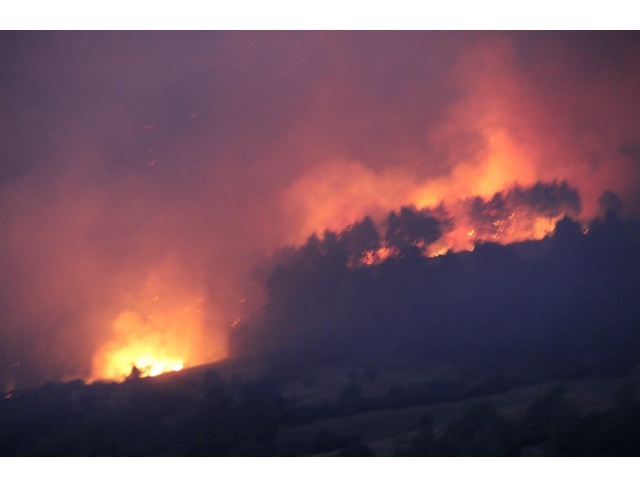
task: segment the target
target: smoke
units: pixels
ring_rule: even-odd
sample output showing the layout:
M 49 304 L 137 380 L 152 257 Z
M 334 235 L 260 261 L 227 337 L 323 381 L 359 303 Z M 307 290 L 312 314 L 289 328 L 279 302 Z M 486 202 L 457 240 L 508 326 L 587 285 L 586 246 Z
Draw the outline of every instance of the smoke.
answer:
M 370 227 L 357 227 L 371 239 L 362 252 L 403 246 L 403 206 L 424 216 L 410 248 L 432 254 L 471 248 L 478 241 L 492 240 L 494 222 L 514 219 L 495 240 L 504 243 L 548 235 L 562 216 L 571 214 L 584 223 L 607 210 L 597 201 L 606 190 L 614 191 L 626 212 L 638 211 L 639 45 L 636 34 L 346 33 L 1 33 L 0 53 L 0 375 L 4 389 L 69 378 L 122 377 L 139 356 L 155 353 L 158 361 L 183 361 L 186 367 L 229 356 L 228 333 L 265 304 L 266 292 L 255 271 L 269 265 L 269 256 L 282 246 L 299 246 L 328 230 L 340 236 L 348 227 L 370 215 Z M 122 357 L 118 370 L 111 369 L 114 356 Z

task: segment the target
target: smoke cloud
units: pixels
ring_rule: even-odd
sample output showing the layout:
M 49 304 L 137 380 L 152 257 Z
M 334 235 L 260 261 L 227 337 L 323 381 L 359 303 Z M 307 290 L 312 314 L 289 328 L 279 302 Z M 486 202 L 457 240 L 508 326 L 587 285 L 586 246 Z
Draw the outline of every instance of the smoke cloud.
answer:
M 615 193 L 624 214 L 637 214 L 639 206 L 640 44 L 637 34 L 577 33 L 173 33 L 4 33 L 0 33 L 0 386 L 6 390 L 51 380 L 121 378 L 136 364 L 197 365 L 241 353 L 229 341 L 270 298 L 264 279 L 279 248 L 303 246 L 314 232 L 321 243 L 327 230 L 348 248 L 346 255 L 396 248 L 422 256 L 469 249 L 481 242 L 515 242 L 549 235 L 566 214 L 583 224 L 617 206 L 609 198 L 599 202 L 605 190 Z M 358 236 L 347 237 L 347 228 L 357 228 Z M 354 267 L 371 268 L 356 258 Z

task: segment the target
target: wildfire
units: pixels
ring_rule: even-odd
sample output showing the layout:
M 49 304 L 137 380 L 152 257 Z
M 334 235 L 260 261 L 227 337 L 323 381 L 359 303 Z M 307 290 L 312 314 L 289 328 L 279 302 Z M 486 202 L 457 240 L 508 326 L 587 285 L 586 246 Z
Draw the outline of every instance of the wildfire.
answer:
M 210 312 L 201 312 L 204 299 L 200 293 L 186 293 L 181 289 L 173 285 L 167 277 L 171 274 L 165 269 L 163 273 L 153 274 L 143 286 L 138 299 L 133 300 L 129 297 L 129 309 L 122 311 L 112 323 L 110 339 L 100 347 L 94 355 L 92 376 L 92 380 L 104 379 L 123 380 L 133 373 L 140 377 L 156 376 L 160 374 L 210 362 L 223 358 L 226 354 L 224 336 L 211 337 L 211 331 L 205 334 L 204 321 L 214 318 Z
M 185 365 L 185 360 L 191 353 L 191 348 L 189 341 L 176 335 L 169 324 L 155 318 L 144 318 L 138 313 L 131 311 L 127 311 L 120 314 L 113 325 L 115 337 L 98 351 L 94 360 L 94 379 L 105 379 L 122 380 L 129 375 L 134 367 L 138 369 L 140 377 L 155 376 L 166 372 L 181 370 Z
M 430 257 L 435 257 L 439 256 L 444 255 L 450 250 L 450 247 L 446 246 L 441 246 L 434 249 L 428 251 L 427 256 Z
M 558 221 L 567 215 L 585 222 L 599 215 L 598 199 L 606 189 L 629 194 L 630 185 L 637 177 L 637 169 L 631 169 L 631 158 L 615 153 L 605 155 L 600 165 L 585 163 L 584 141 L 564 131 L 563 116 L 552 106 L 536 103 L 536 87 L 529 84 L 511 65 L 512 53 L 506 45 L 489 47 L 482 45 L 459 66 L 455 79 L 465 94 L 451 106 L 443 123 L 427 134 L 429 143 L 444 162 L 439 163 L 434 159 L 433 171 L 428 174 L 414 172 L 408 161 L 376 169 L 354 160 L 332 160 L 297 179 L 283 195 L 283 207 L 290 220 L 288 240 L 295 245 L 302 245 L 312 233 L 320 235 L 326 230 L 338 233 L 367 215 L 383 226 L 385 215 L 404 206 L 412 206 L 419 210 L 445 206 L 455 226 L 447 239 L 430 246 L 424 255 L 439 255 L 448 251 L 470 250 L 479 242 L 494 242 L 504 244 L 543 238 L 553 232 Z M 509 202 L 513 208 L 500 207 L 501 201 L 491 201 L 496 195 L 508 193 L 513 187 L 532 188 L 538 183 L 551 184 L 555 181 L 564 181 L 579 192 L 579 205 L 553 213 L 535 206 L 527 209 L 527 198 Z M 484 213 L 480 222 L 469 214 L 469 202 L 478 198 L 488 207 L 495 203 L 496 214 Z M 371 265 L 384 260 L 384 256 L 372 251 L 363 257 L 363 264 Z M 628 181 L 623 181 L 622 174 L 629 175 Z
M 138 369 L 140 373 L 140 377 L 151 377 L 159 375 L 163 373 L 182 370 L 184 366 L 183 361 L 177 361 L 173 363 L 166 361 L 159 361 L 152 357 L 143 357 L 138 359 L 134 365 L 136 369 Z
M 361 263 L 367 265 L 377 265 L 384 261 L 390 257 L 398 256 L 399 252 L 399 249 L 389 246 L 384 246 L 377 249 L 373 250 L 366 251 L 360 260 Z

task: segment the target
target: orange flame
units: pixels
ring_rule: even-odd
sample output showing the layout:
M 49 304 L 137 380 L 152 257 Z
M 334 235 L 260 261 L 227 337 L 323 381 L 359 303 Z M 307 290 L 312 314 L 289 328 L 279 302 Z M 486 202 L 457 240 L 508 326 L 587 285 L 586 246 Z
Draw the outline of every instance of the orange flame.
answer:
M 154 376 L 164 372 L 180 370 L 186 365 L 192 365 L 191 361 L 194 354 L 193 345 L 189 336 L 177 334 L 166 317 L 159 319 L 157 317 L 145 318 L 133 311 L 125 311 L 118 316 L 113 325 L 114 338 L 101 347 L 96 354 L 94 360 L 93 379 L 105 379 L 122 380 L 130 374 L 134 366 L 139 370 L 142 376 Z M 186 329 L 192 334 L 191 328 L 194 324 L 182 322 Z
M 391 246 L 384 246 L 374 250 L 366 251 L 360 260 L 361 263 L 367 265 L 377 265 L 381 263 L 390 257 L 397 256 L 399 253 L 399 249 Z
M 144 297 L 131 304 L 130 308 L 120 313 L 113 322 L 111 339 L 102 345 L 94 355 L 92 376 L 92 380 L 104 379 L 123 380 L 131 374 L 133 367 L 137 368 L 141 377 L 152 376 L 221 359 L 226 355 L 224 336 L 217 336 L 215 341 L 210 342 L 211 329 L 205 334 L 205 320 L 212 320 L 211 313 L 191 312 L 192 307 L 202 303 L 201 293 L 192 293 L 188 296 L 172 287 L 167 277 L 168 272 L 165 268 L 164 272 L 151 276 L 143 288 Z
M 449 251 L 473 250 L 476 242 L 491 241 L 505 244 L 533 239 L 540 239 L 554 232 L 556 222 L 564 217 L 564 213 L 552 216 L 537 214 L 525 208 L 515 210 L 505 218 L 496 218 L 490 232 L 480 230 L 469 220 L 466 210 L 466 199 L 477 196 L 487 198 L 515 184 L 530 184 L 535 182 L 531 171 L 519 172 L 517 164 L 508 171 L 503 162 L 515 153 L 508 151 L 499 155 L 489 156 L 486 163 L 474 166 L 457 165 L 448 177 L 439 177 L 417 184 L 406 174 L 395 172 L 377 174 L 356 162 L 334 162 L 325 167 L 322 175 L 318 174 L 298 180 L 284 197 L 287 208 L 296 208 L 295 217 L 299 223 L 296 234 L 289 235 L 295 245 L 301 245 L 311 233 L 321 234 L 325 230 L 339 232 L 366 216 L 372 216 L 381 226 L 387 213 L 409 205 L 422 209 L 429 208 L 434 209 L 440 205 L 453 217 L 454 228 L 426 250 L 425 256 L 441 255 Z M 368 251 L 360 261 L 368 265 L 380 263 L 390 256 L 398 253 L 384 245 L 380 249 Z M 503 148 L 510 144 L 500 142 Z M 423 248 L 424 243 L 414 243 Z M 339 188 L 334 183 L 339 179 Z

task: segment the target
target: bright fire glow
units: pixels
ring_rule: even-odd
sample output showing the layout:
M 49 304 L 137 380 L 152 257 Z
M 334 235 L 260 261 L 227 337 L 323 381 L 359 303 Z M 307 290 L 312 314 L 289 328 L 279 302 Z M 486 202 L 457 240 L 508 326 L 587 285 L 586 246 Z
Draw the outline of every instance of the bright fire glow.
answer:
M 112 324 L 112 334 L 110 339 L 94 354 L 92 380 L 105 379 L 122 380 L 129 376 L 135 366 L 140 377 L 154 376 L 167 372 L 180 370 L 185 367 L 208 363 L 224 358 L 226 354 L 224 336 L 218 336 L 212 341 L 211 332 L 205 334 L 204 319 L 212 319 L 211 313 L 197 312 L 205 303 L 201 292 L 186 295 L 170 285 L 169 272 L 165 269 L 163 274 L 159 273 L 151 276 L 142 288 L 143 297 L 130 304 L 130 308 L 120 313 Z
M 103 346 L 98 352 L 94 360 L 94 379 L 106 379 L 121 380 L 130 375 L 134 366 L 139 370 L 141 377 L 154 376 L 167 372 L 181 370 L 185 365 L 186 358 L 192 355 L 190 341 L 179 337 L 165 324 L 159 326 L 157 316 L 145 317 L 131 311 L 120 313 L 113 326 L 115 338 Z
M 516 185 L 527 187 L 539 181 L 536 166 L 536 152 L 525 144 L 513 140 L 506 131 L 494 127 L 482 130 L 488 146 L 476 159 L 456 164 L 448 174 L 419 182 L 408 174 L 396 169 L 377 173 L 358 162 L 336 161 L 328 164 L 321 170 L 302 178 L 292 185 L 284 197 L 284 203 L 292 219 L 298 220 L 297 233 L 289 237 L 297 244 L 302 244 L 310 234 L 316 233 L 320 235 L 326 230 L 340 232 L 358 220 L 370 215 L 382 225 L 387 212 L 397 210 L 403 206 L 413 206 L 418 209 L 443 207 L 453 219 L 454 227 L 438 241 L 430 245 L 423 253 L 427 256 L 442 255 L 449 251 L 473 250 L 477 242 L 494 242 L 505 244 L 543 238 L 553 232 L 556 224 L 565 214 L 550 216 L 536 213 L 526 208 L 515 209 L 507 216 L 497 216 L 492 225 L 479 228 L 468 218 L 469 201 L 477 196 L 489 201 L 494 194 L 508 190 Z M 367 265 L 378 264 L 393 255 L 398 250 L 383 246 L 362 256 L 361 262 Z
M 151 377 L 159 375 L 163 373 L 182 370 L 184 366 L 183 361 L 177 361 L 173 363 L 166 361 L 159 361 L 152 357 L 141 357 L 136 361 L 134 365 L 140 372 L 140 377 L 145 377 L 149 376 Z
M 399 249 L 391 246 L 384 246 L 375 250 L 370 250 L 364 253 L 360 260 L 361 263 L 367 265 L 377 265 L 384 261 L 390 257 L 397 256 L 399 253 Z

